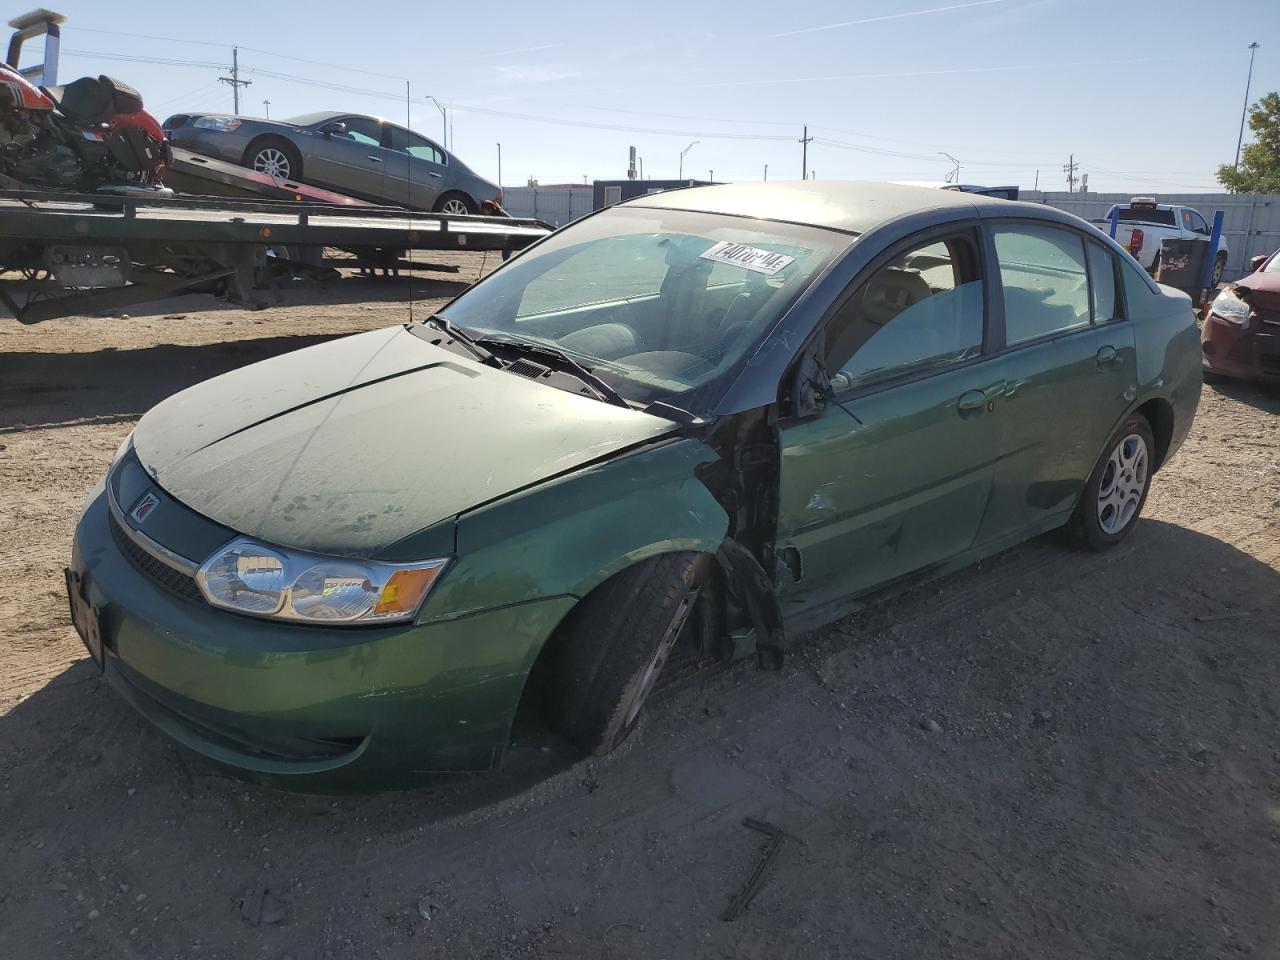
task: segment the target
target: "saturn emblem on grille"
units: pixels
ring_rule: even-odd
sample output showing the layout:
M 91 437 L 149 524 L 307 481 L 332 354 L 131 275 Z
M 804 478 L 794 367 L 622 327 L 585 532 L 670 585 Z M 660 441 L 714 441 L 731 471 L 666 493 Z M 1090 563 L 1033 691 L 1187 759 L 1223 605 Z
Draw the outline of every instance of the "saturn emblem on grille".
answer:
M 141 525 L 159 503 L 158 497 L 152 492 L 148 491 L 140 499 L 131 510 L 129 516 L 136 523 Z

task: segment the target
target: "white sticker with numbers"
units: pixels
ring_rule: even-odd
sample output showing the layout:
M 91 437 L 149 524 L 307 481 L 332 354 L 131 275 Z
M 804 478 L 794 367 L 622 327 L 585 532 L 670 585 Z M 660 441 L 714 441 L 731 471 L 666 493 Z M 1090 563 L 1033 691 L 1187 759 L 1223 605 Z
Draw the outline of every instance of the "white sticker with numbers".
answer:
M 795 261 L 793 257 L 731 241 L 721 241 L 700 255 L 702 259 L 738 266 L 748 270 L 769 276 L 774 275 Z

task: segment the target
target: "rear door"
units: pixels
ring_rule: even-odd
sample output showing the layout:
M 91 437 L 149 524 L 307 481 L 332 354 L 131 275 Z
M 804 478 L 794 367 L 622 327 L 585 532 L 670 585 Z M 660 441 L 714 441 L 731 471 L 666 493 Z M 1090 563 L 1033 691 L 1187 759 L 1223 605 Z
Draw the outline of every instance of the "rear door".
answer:
M 389 183 L 397 202 L 417 209 L 430 210 L 444 189 L 446 170 L 444 152 L 424 137 L 391 124 L 385 124 L 385 145 L 389 154 L 387 168 Z
M 996 267 L 992 283 L 1001 323 L 1002 348 L 992 362 L 993 374 L 1005 383 L 996 403 L 1001 428 L 999 460 L 995 470 L 991 501 L 978 538 L 981 544 L 1005 538 L 1015 540 L 1066 521 L 1111 432 L 1136 395 L 1136 355 L 1133 328 L 1124 317 L 1122 298 L 1117 295 L 1117 262 L 1109 249 L 1078 231 L 1040 221 L 1010 221 L 994 222 L 989 229 L 990 259 Z
M 787 615 L 831 604 L 961 554 L 974 542 L 989 494 L 999 435 L 987 395 L 1000 381 L 984 351 L 986 317 L 981 248 L 976 230 L 964 227 L 923 235 L 891 250 L 845 294 L 825 323 L 826 362 L 837 400 L 816 416 L 783 424 L 777 548 L 782 562 L 777 579 L 780 600 Z

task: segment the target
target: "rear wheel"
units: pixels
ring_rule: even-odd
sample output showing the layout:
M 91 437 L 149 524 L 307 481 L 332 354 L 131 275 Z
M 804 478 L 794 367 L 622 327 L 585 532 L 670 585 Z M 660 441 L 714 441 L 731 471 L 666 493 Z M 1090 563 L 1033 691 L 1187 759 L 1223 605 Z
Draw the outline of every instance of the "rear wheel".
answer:
M 243 165 L 278 180 L 299 180 L 302 172 L 302 161 L 297 149 L 286 141 L 276 138 L 269 138 L 251 144 L 244 157 Z
M 469 196 L 458 191 L 451 191 L 442 195 L 437 201 L 434 207 L 435 211 L 452 216 L 470 215 L 475 213 L 477 208 Z
M 681 553 L 653 557 L 617 574 L 582 601 L 566 621 L 557 652 L 548 703 L 559 731 L 583 750 L 595 754 L 606 754 L 623 742 L 636 727 L 643 708 L 675 646 L 693 617 L 703 584 L 711 579 L 700 571 L 707 559 L 697 554 Z
M 1155 443 L 1150 425 L 1143 415 L 1135 414 L 1126 419 L 1110 440 L 1087 482 L 1084 491 L 1066 528 L 1068 535 L 1077 545 L 1093 551 L 1101 551 L 1116 545 L 1131 532 L 1146 500 L 1154 467 Z
M 1210 287 L 1217 287 L 1221 281 L 1222 276 L 1225 269 L 1227 257 L 1225 253 L 1220 252 L 1215 258 L 1211 279 Z

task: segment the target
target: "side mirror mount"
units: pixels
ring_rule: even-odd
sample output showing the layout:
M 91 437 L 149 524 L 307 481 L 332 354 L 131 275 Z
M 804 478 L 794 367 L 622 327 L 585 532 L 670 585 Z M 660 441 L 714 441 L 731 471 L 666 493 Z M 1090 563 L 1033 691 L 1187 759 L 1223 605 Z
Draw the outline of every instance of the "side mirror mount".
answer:
M 789 393 L 791 416 L 803 418 L 819 414 L 835 401 L 835 392 L 822 360 L 824 352 L 824 338 L 820 336 L 808 348 L 794 372 Z
M 1262 268 L 1269 258 L 1267 254 L 1263 254 L 1252 257 L 1249 262 L 1250 272 L 1256 272 Z
M 340 121 L 328 121 L 319 128 L 319 132 L 327 138 L 337 135 L 345 135 L 347 132 L 347 127 L 345 123 Z

